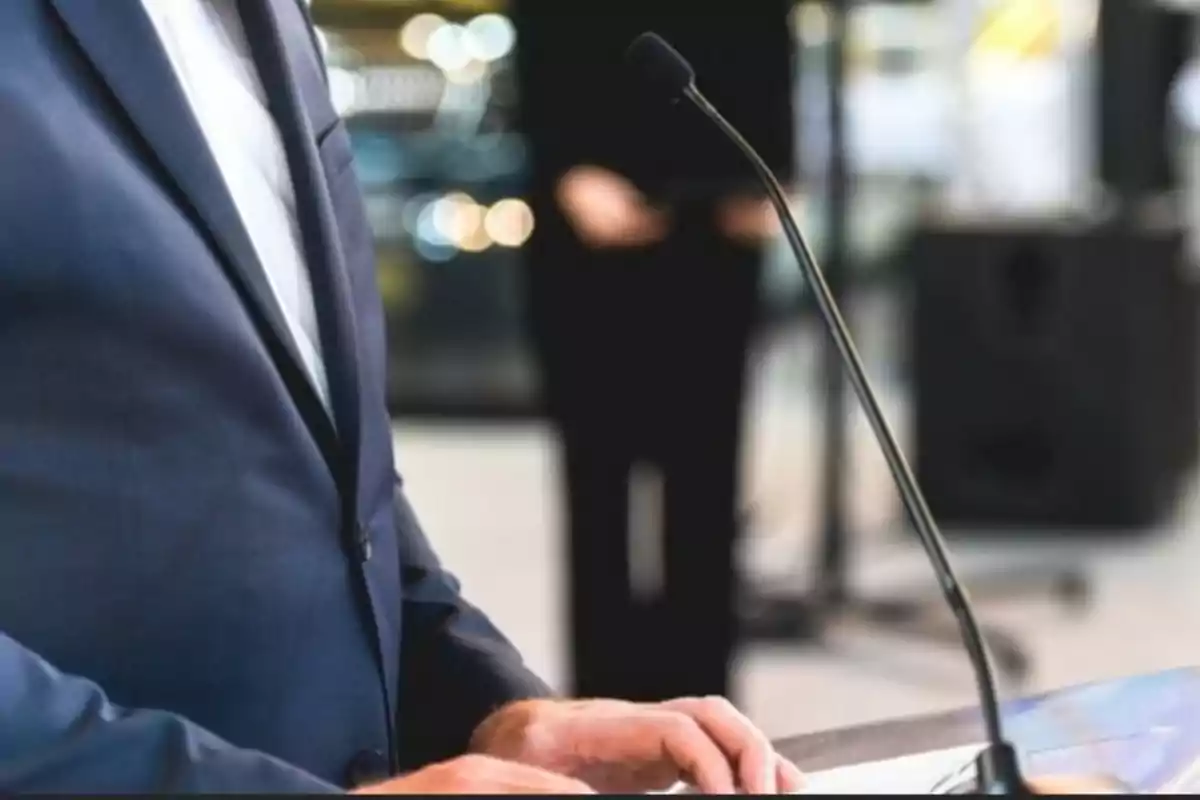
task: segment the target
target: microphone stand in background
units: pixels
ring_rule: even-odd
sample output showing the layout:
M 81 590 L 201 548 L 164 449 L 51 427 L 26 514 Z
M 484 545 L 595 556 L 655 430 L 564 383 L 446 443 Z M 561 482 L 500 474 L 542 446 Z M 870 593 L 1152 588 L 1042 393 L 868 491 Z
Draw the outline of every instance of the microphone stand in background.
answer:
M 906 598 L 866 598 L 855 594 L 848 578 L 850 549 L 856 535 L 849 528 L 846 510 L 846 481 L 848 446 L 846 381 L 841 354 L 832 338 L 824 336 L 822 342 L 821 377 L 824 387 L 822 417 L 825 440 L 821 473 L 821 517 L 813 589 L 807 592 L 759 589 L 750 593 L 742 615 L 742 635 L 747 639 L 774 643 L 821 642 L 830 624 L 848 624 L 857 629 L 890 631 L 910 639 L 916 637 L 951 646 L 959 646 L 959 630 L 946 614 L 939 594 Z M 827 64 L 829 131 L 827 186 L 827 237 L 823 258 L 824 272 L 831 295 L 840 302 L 845 292 L 849 262 L 849 171 L 846 146 L 844 105 L 846 45 L 850 0 L 829 0 L 825 5 L 828 16 Z M 1083 603 L 1087 589 L 1084 579 L 1070 570 L 1039 571 L 1024 567 L 1014 575 L 967 581 L 975 597 L 1009 598 L 1040 590 L 1060 595 L 1067 603 Z M 984 625 L 981 632 L 1002 673 L 1012 681 L 1024 681 L 1031 668 L 1029 652 L 1015 635 L 992 625 Z

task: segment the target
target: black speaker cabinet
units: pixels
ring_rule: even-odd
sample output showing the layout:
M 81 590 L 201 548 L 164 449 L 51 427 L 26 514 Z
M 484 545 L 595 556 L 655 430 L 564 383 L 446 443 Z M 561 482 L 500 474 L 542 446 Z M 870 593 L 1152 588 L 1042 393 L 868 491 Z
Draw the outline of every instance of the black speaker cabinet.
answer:
M 1159 521 L 1172 507 L 1179 480 L 1196 455 L 1195 290 L 1185 269 L 1183 235 L 1177 230 L 965 223 L 928 225 L 917 232 L 907 252 L 907 266 L 915 279 L 912 311 L 916 468 L 933 513 L 950 529 L 993 530 L 1014 527 L 1137 530 Z
M 1191 54 L 1193 43 L 1193 11 L 1171 8 L 1167 4 L 1148 0 L 1101 0 L 1097 22 L 1096 51 L 1095 109 L 1097 113 L 1099 179 L 1121 200 L 1137 199 L 1174 189 L 1177 184 L 1170 141 L 1169 96 L 1174 79 Z

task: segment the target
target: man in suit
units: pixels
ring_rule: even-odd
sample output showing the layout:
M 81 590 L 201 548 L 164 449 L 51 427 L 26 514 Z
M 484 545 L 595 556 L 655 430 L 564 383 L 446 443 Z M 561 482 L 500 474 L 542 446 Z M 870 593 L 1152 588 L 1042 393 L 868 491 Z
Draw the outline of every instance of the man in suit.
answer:
M 360 787 L 381 793 L 641 791 L 686 775 L 708 790 L 770 791 L 793 786 L 797 775 L 727 703 L 687 698 L 658 705 L 556 700 L 439 563 L 409 507 L 395 473 L 384 396 L 383 312 L 375 284 L 372 248 L 345 130 L 328 99 L 318 47 L 303 4 L 294 0 L 5 0 L 0 3 L 0 631 L 0 792 L 333 792 Z

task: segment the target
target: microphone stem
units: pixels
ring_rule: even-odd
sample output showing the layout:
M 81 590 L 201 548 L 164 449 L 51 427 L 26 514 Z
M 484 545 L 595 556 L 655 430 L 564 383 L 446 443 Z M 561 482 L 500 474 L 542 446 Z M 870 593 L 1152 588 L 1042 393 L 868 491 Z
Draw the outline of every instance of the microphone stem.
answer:
M 991 747 L 1004 744 L 994 669 L 965 589 L 958 581 L 937 526 L 914 476 L 876 399 L 860 358 L 837 305 L 814 256 L 789 210 L 788 198 L 772 172 L 755 150 L 703 95 L 695 86 L 685 88 L 684 94 L 731 139 L 747 158 L 763 183 L 778 215 L 786 237 L 815 298 L 837 348 L 846 365 L 850 381 L 879 443 L 890 471 L 921 542 L 934 566 L 940 588 L 956 619 L 963 643 L 974 665 L 987 742 Z

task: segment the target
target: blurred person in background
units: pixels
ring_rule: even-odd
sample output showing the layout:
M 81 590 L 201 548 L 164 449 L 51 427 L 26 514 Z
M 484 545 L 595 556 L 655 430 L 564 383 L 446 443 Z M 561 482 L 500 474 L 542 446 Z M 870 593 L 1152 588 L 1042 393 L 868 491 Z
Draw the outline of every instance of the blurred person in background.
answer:
M 707 792 L 793 790 L 797 773 L 727 701 L 685 698 L 659 704 L 556 699 L 484 613 L 469 604 L 425 537 L 394 471 L 391 428 L 384 404 L 384 327 L 372 246 L 347 134 L 331 103 L 316 37 L 300 0 L 4 0 L 0 8 L 0 540 L 0 793 L 340 793 L 630 793 L 663 787 L 684 776 Z
M 653 29 L 694 64 L 701 89 L 787 181 L 793 161 L 791 2 L 768 0 L 728 13 L 687 9 L 665 0 L 587 10 L 555 0 L 514 0 L 519 97 L 532 163 L 531 203 L 537 223 L 526 253 L 528 301 L 534 347 L 540 358 L 545 404 L 560 434 L 566 489 L 573 689 L 580 696 L 612 696 L 651 701 L 682 693 L 727 696 L 736 635 L 734 571 L 742 413 L 748 354 L 756 319 L 764 239 L 774 232 L 771 210 L 743 157 L 686 101 L 673 106 L 640 90 L 623 67 L 623 52 L 636 34 Z M 641 597 L 632 577 L 630 488 L 640 474 L 661 487 L 661 588 Z

